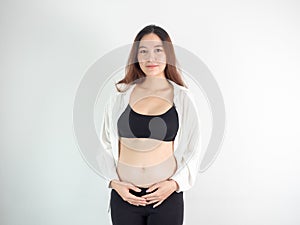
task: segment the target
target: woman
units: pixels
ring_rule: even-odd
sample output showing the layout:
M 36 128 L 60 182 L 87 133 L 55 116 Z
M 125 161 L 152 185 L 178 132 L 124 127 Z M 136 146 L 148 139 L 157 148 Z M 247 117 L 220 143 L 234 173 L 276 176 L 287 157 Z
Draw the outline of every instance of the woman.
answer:
M 161 224 L 183 225 L 184 206 L 183 191 L 189 190 L 194 184 L 198 170 L 200 159 L 200 127 L 198 115 L 192 95 L 184 84 L 176 67 L 176 59 L 173 46 L 170 38 L 166 31 L 160 27 L 153 25 L 148 25 L 137 34 L 132 47 L 127 65 L 125 78 L 119 81 L 116 86 L 118 92 L 111 97 L 105 107 L 105 113 L 101 133 L 101 140 L 106 150 L 99 156 L 100 168 L 106 178 L 108 187 L 112 189 L 110 199 L 111 217 L 113 225 L 152 225 Z M 117 86 L 119 84 L 130 85 L 125 91 L 120 90 Z

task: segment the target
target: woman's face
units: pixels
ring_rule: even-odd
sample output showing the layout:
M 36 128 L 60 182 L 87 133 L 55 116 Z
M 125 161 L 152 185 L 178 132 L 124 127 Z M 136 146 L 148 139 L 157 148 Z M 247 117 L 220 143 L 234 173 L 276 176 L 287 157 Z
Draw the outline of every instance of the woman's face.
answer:
M 151 34 L 144 35 L 139 44 L 138 54 L 137 56 L 140 67 L 144 73 L 148 76 L 155 76 L 163 78 L 165 78 L 164 70 L 166 66 L 166 56 L 161 39 L 155 34 L 153 33 L 149 33 Z

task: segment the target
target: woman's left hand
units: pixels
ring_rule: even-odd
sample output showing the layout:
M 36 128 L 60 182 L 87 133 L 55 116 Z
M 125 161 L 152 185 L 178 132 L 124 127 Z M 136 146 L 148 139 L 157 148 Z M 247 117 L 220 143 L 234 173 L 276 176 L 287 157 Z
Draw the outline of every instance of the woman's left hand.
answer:
M 153 208 L 157 207 L 159 205 L 166 199 L 175 191 L 177 190 L 178 186 L 175 180 L 166 180 L 157 183 L 153 185 L 147 189 L 147 192 L 151 192 L 157 189 L 155 192 L 141 196 L 144 198 L 146 198 L 147 202 L 147 204 L 151 204 L 157 202 L 159 202 L 153 206 Z

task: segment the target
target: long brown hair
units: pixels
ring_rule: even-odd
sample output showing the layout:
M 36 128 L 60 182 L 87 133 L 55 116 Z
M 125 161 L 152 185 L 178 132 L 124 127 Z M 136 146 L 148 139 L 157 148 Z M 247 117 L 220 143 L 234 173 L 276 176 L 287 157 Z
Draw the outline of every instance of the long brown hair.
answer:
M 137 81 L 145 80 L 140 78 L 146 77 L 146 76 L 140 67 L 137 58 L 138 46 L 140 42 L 144 35 L 152 33 L 156 34 L 160 38 L 163 43 L 163 46 L 166 52 L 167 59 L 167 63 L 164 71 L 166 78 L 173 81 L 179 85 L 183 86 L 187 88 L 183 81 L 180 73 L 177 69 L 177 62 L 173 45 L 169 35 L 165 30 L 158 26 L 154 25 L 148 25 L 141 30 L 137 35 L 134 40 L 129 56 L 125 70 L 125 77 L 116 83 L 115 84 L 116 89 L 120 92 L 125 91 L 119 89 L 117 85 L 120 84 L 128 84 Z

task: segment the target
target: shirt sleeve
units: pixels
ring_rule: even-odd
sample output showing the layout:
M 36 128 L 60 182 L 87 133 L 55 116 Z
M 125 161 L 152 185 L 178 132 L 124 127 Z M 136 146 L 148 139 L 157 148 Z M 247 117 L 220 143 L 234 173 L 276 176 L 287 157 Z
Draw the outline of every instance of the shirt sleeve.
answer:
M 112 152 L 112 146 L 111 129 L 112 123 L 111 118 L 112 110 L 112 101 L 114 101 L 113 96 L 111 96 L 105 105 L 104 108 L 104 112 L 103 117 L 101 122 L 100 135 L 100 139 L 102 146 L 98 152 L 97 160 L 101 174 L 105 179 L 105 183 L 108 188 L 112 188 L 110 186 L 110 181 L 114 179 L 119 180 L 119 178 L 116 169 L 115 161 Z
M 178 150 L 177 155 L 175 151 L 175 154 L 177 162 L 177 170 L 175 174 L 168 179 L 172 179 L 176 181 L 179 187 L 176 192 L 186 191 L 190 189 L 194 184 L 196 180 L 200 164 L 201 152 L 201 144 L 200 125 L 200 121 L 198 112 L 192 95 L 189 92 L 185 97 L 183 102 L 182 119 L 182 129 L 181 133 L 180 142 L 178 146 Z

